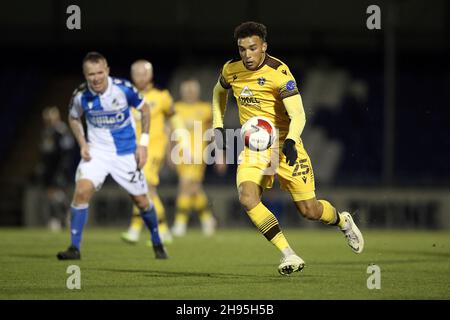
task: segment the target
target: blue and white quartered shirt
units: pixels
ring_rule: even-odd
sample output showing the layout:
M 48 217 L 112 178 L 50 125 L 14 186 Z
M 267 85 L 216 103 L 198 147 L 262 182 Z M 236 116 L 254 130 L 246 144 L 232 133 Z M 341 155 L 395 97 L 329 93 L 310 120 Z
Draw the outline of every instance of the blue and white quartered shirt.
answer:
M 91 90 L 86 83 L 82 84 L 79 88 L 74 91 L 72 99 L 69 106 L 70 110 L 70 115 L 75 118 L 80 118 L 84 113 L 87 123 L 87 134 L 90 147 L 100 151 L 113 152 L 119 155 L 134 153 L 136 149 L 135 123 L 129 107 L 134 107 L 139 110 L 144 103 L 144 99 L 133 85 L 129 81 L 110 77 L 108 77 L 108 86 L 106 90 L 103 94 L 98 94 Z

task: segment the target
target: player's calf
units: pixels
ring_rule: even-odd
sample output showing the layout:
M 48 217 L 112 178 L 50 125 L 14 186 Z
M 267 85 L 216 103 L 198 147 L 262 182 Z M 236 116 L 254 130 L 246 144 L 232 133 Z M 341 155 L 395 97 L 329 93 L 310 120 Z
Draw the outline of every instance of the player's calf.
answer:
M 253 182 L 243 182 L 239 187 L 239 198 L 240 204 L 244 207 L 246 211 L 250 211 L 251 210 L 257 206 L 261 200 L 260 197 L 261 197 L 261 193 L 260 186 Z
M 149 207 L 153 207 L 153 203 L 150 202 L 150 200 L 146 194 L 142 195 L 134 196 L 131 196 L 134 203 L 139 209 L 140 211 L 145 210 L 152 209 Z
M 312 199 L 304 200 L 295 202 L 297 208 L 300 214 L 304 217 L 310 220 L 318 220 L 321 218 L 322 214 L 321 205 L 320 207 L 320 202 L 314 198 Z

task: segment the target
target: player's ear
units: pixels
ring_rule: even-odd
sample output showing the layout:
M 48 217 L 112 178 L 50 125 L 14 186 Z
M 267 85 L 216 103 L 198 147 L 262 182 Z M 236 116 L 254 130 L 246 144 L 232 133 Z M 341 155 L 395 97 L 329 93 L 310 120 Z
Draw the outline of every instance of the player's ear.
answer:
M 267 50 L 267 42 L 263 42 L 262 48 L 262 52 L 265 53 Z

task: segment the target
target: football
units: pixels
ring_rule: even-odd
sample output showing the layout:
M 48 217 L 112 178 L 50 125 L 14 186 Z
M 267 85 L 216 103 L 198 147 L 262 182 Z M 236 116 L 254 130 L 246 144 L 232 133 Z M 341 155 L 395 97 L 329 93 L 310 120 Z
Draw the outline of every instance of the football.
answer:
M 241 137 L 244 145 L 254 151 L 263 151 L 267 149 L 271 146 L 274 141 L 276 137 L 276 131 L 274 126 L 272 122 L 268 119 L 264 117 L 260 116 L 256 116 L 251 118 L 242 125 L 241 132 Z

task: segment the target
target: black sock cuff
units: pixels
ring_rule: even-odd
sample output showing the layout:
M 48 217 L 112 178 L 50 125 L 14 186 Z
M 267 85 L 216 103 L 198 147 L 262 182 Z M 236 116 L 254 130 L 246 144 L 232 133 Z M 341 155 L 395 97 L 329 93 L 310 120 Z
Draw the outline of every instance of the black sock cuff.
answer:
M 340 221 L 340 216 L 337 210 L 336 211 L 336 221 L 330 225 L 336 226 L 339 225 Z

